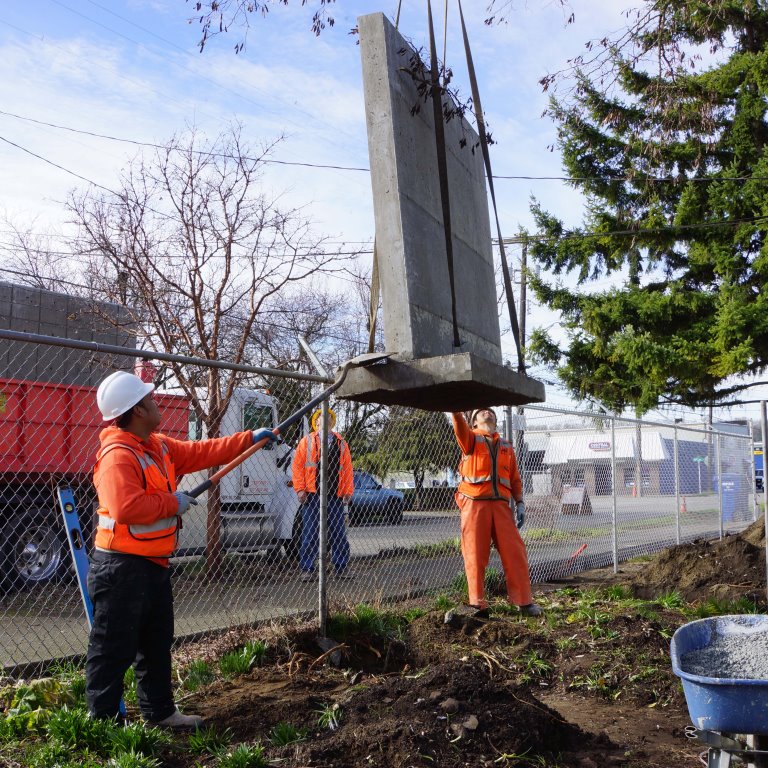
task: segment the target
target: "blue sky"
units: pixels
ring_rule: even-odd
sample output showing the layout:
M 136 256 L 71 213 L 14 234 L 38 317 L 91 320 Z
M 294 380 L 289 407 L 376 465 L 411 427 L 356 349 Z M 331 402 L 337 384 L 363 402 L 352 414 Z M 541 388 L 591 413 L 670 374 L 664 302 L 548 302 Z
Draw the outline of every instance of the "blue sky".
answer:
M 19 226 L 71 236 L 62 203 L 71 189 L 93 182 L 113 190 L 136 145 L 89 136 L 87 132 L 138 142 L 160 143 L 189 126 L 212 137 L 234 120 L 243 124 L 245 137 L 255 146 L 285 136 L 272 156 L 284 162 L 368 168 L 359 50 L 349 32 L 359 14 L 380 11 L 394 17 L 396 1 L 339 0 L 332 9 L 337 24 L 317 38 L 309 30 L 311 13 L 296 0 L 252 20 L 245 50 L 236 56 L 232 48 L 241 39 L 239 30 L 211 39 L 202 55 L 197 48 L 200 32 L 191 4 L 180 0 L 35 0 L 0 4 L 0 54 L 4 76 L 0 82 L 0 212 Z M 562 172 L 558 153 L 548 150 L 555 139 L 554 125 L 541 115 L 548 101 L 537 82 L 545 73 L 565 67 L 567 59 L 583 51 L 585 42 L 622 28 L 624 10 L 635 5 L 624 0 L 574 0 L 565 11 L 558 1 L 518 3 L 507 24 L 490 27 L 483 25 L 485 0 L 466 0 L 465 9 L 483 103 L 496 144 L 491 149 L 495 175 L 558 176 Z M 265 186 L 294 205 L 303 205 L 319 231 L 335 242 L 369 243 L 374 229 L 369 176 L 366 172 L 274 164 L 265 172 Z M 497 185 L 503 233 L 509 236 L 532 223 L 528 207 L 532 195 L 571 225 L 581 220 L 581 201 L 577 193 L 560 181 L 498 180 Z M 454 72 L 453 84 L 466 96 L 469 91 L 455 3 L 450 2 L 447 61 Z M 400 28 L 417 46 L 427 46 L 426 3 L 421 0 L 403 0 Z M 527 328 L 554 322 L 545 309 L 531 305 Z M 554 406 L 570 403 L 556 388 L 548 387 L 548 402 Z M 444 3 L 432 1 L 441 39 Z M 572 11 L 576 23 L 565 24 Z

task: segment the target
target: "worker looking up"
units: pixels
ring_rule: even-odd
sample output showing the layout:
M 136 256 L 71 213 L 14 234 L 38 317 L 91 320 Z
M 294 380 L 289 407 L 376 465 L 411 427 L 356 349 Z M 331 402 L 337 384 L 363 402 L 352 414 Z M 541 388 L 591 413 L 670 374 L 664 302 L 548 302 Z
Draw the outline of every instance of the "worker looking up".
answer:
M 174 440 L 157 432 L 162 416 L 153 397 L 154 386 L 129 373 L 120 370 L 107 377 L 97 388 L 97 403 L 105 422 L 111 422 L 100 434 L 100 445 L 93 477 L 99 500 L 97 529 L 87 582 L 94 613 L 86 660 L 86 699 L 91 716 L 97 718 L 118 718 L 125 671 L 133 664 L 136 679 L 138 704 L 143 718 L 148 723 L 176 729 L 200 727 L 201 717 L 179 713 L 172 695 L 171 652 L 174 631 L 173 600 L 168 568 L 183 514 L 198 500 L 177 490 L 178 476 L 228 463 L 260 439 L 276 439 L 271 430 L 245 431 L 227 437 L 194 442 Z
M 292 465 L 292 483 L 301 506 L 302 522 L 302 533 L 300 553 L 301 580 L 312 581 L 319 545 L 320 496 L 320 453 L 322 437 L 322 411 L 316 410 L 311 419 L 311 432 L 303 437 L 297 446 Z M 326 439 L 328 455 L 327 523 L 332 562 L 337 577 L 344 579 L 353 578 L 348 569 L 350 551 L 344 519 L 344 506 L 351 498 L 354 492 L 353 469 L 350 450 L 346 441 L 337 433 L 333 431 L 336 423 L 335 413 L 330 408 L 328 413 L 329 431 Z
M 480 408 L 471 412 L 469 425 L 462 413 L 452 413 L 454 433 L 462 453 L 459 471 L 461 479 L 455 498 L 461 511 L 461 545 L 468 585 L 469 605 L 486 614 L 488 605 L 484 595 L 484 578 L 490 555 L 490 544 L 493 539 L 501 560 L 505 576 L 509 601 L 518 606 L 523 613 L 532 616 L 542 615 L 540 607 L 532 602 L 531 588 L 526 549 L 518 529 L 524 522 L 525 510 L 521 481 L 512 444 L 501 438 L 496 430 L 496 416 L 492 408 Z

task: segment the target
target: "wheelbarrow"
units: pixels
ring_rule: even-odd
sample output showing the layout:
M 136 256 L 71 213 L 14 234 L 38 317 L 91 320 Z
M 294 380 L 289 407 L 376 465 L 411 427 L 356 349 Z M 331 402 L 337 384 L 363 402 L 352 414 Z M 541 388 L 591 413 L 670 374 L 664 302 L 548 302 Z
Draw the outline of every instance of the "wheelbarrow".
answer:
M 707 768 L 729 768 L 737 763 L 763 767 L 768 766 L 768 679 L 758 679 L 725 677 L 714 667 L 708 675 L 696 674 L 686 654 L 706 649 L 722 640 L 733 643 L 733 647 L 744 648 L 753 643 L 757 649 L 768 636 L 768 615 L 735 615 L 707 618 L 688 623 L 676 631 L 671 642 L 672 671 L 681 679 L 690 717 L 695 727 L 687 731 L 688 736 L 708 745 Z M 726 650 L 724 663 L 728 661 Z

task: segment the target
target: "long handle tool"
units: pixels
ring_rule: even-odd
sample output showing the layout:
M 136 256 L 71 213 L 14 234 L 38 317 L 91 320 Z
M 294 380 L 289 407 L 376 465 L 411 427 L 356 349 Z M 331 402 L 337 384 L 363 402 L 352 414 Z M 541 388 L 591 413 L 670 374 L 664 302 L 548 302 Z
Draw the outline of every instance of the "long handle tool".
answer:
M 304 406 L 276 426 L 272 431 L 277 436 L 299 420 L 340 387 L 344 381 L 349 370 L 354 367 L 364 367 L 388 358 L 390 355 L 386 353 L 366 353 L 358 356 L 347 361 L 333 384 L 310 401 Z M 222 478 L 242 463 L 269 442 L 268 438 L 264 438 L 246 450 L 203 482 L 190 491 L 185 493 L 190 496 L 197 497 L 219 482 Z

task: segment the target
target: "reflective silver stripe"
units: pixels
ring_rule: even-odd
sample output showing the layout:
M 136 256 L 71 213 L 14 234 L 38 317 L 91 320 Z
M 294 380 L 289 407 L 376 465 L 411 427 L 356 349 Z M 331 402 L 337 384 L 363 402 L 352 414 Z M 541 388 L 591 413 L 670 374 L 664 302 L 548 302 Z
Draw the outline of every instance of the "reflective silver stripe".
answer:
M 149 533 L 170 529 L 175 529 L 177 525 L 177 516 L 170 517 L 158 520 L 153 523 L 145 525 L 141 525 L 137 524 L 128 526 L 130 532 L 137 535 Z M 110 517 L 102 515 L 98 515 L 98 526 L 106 530 L 115 530 L 116 521 Z
M 464 476 L 461 477 L 462 481 L 474 484 L 491 481 L 492 477 L 490 474 L 485 476 L 472 477 Z
M 318 433 L 314 433 L 309 435 L 308 440 L 307 453 L 307 457 L 305 463 L 305 468 L 312 468 L 317 467 L 319 462 L 313 462 L 311 459 L 314 446 L 316 442 L 313 435 Z M 318 440 L 319 443 L 319 437 Z
M 177 516 L 170 517 L 158 520 L 153 523 L 144 525 L 128 525 L 129 529 L 132 534 L 145 534 L 170 529 L 176 529 L 178 520 Z
M 506 488 L 511 490 L 511 482 L 503 478 L 499 478 L 498 480 L 499 484 Z

